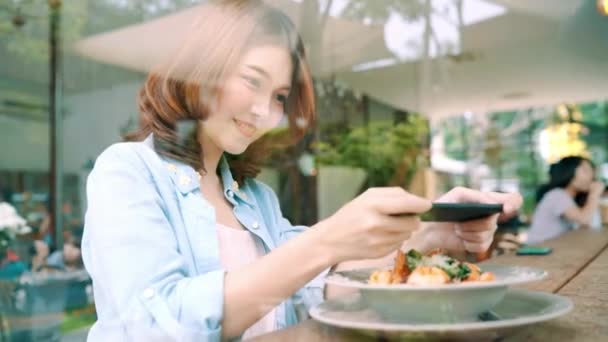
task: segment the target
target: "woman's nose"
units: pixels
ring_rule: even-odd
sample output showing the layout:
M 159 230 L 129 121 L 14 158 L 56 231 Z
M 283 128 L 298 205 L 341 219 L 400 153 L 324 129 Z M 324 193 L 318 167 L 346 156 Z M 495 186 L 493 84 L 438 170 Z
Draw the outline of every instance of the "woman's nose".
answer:
M 270 112 L 270 106 L 269 101 L 260 101 L 258 102 L 253 104 L 252 108 L 251 109 L 252 113 L 256 116 L 264 118 L 269 116 Z

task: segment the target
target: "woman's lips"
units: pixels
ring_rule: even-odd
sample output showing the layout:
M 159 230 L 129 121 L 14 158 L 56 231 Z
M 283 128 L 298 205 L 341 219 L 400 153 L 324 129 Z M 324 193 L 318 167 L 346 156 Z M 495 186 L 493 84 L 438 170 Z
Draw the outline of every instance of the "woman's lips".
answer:
M 243 135 L 247 137 L 251 137 L 255 134 L 256 130 L 255 126 L 246 122 L 237 119 L 233 119 L 238 129 Z

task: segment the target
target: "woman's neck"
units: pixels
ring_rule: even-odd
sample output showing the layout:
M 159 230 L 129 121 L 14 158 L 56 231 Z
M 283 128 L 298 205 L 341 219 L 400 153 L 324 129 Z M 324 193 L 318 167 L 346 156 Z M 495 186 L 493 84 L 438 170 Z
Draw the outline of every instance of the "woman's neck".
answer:
M 218 165 L 223 154 L 223 150 L 219 149 L 208 137 L 201 133 L 198 140 L 201 145 L 201 156 L 206 173 L 202 174 L 203 181 L 210 181 L 215 182 L 220 180 L 217 174 Z

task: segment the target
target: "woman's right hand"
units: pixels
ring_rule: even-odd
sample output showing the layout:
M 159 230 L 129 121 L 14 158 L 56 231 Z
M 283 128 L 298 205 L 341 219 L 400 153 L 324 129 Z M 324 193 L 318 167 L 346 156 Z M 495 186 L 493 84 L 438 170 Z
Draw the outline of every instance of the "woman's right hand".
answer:
M 601 197 L 605 189 L 605 185 L 603 182 L 599 181 L 595 181 L 591 183 L 589 191 L 589 195 L 594 197 L 599 198 Z
M 331 264 L 336 264 L 348 260 L 370 259 L 383 257 L 395 251 L 402 245 L 403 241 L 409 238 L 412 232 L 418 229 L 421 224 L 417 214 L 428 211 L 431 207 L 431 201 L 408 193 L 403 189 L 398 187 L 385 187 L 383 188 L 371 188 L 342 207 L 333 215 L 317 224 L 314 229 L 319 233 L 319 239 L 328 252 Z

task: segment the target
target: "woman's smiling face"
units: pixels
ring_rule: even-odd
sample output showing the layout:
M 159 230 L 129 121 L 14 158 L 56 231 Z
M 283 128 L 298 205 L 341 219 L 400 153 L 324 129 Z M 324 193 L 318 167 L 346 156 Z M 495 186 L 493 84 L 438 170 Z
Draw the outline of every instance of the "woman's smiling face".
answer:
M 252 47 L 246 52 L 233 70 L 229 72 L 223 86 L 220 90 L 216 105 L 201 126 L 205 144 L 213 144 L 215 148 L 233 154 L 242 154 L 248 146 L 279 124 L 285 113 L 285 102 L 289 95 L 293 68 L 289 51 L 284 47 L 273 45 L 261 45 Z

